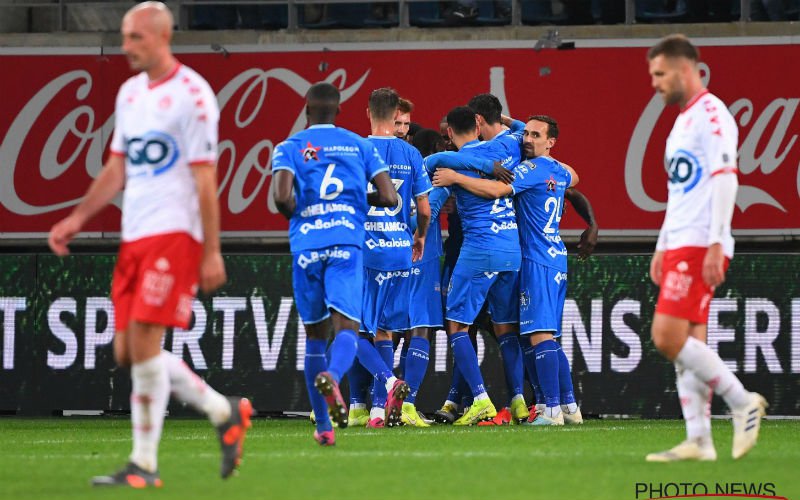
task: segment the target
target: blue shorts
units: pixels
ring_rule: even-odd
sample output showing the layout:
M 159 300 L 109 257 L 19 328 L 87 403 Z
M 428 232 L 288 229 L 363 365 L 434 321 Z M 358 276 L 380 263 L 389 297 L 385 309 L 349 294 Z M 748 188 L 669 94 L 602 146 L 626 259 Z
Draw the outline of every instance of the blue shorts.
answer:
M 410 328 L 417 328 L 424 327 L 439 328 L 443 327 L 443 305 L 440 275 L 440 260 L 436 258 L 421 263 L 412 267 L 410 304 Z
M 400 331 L 409 329 L 409 304 L 411 289 L 411 270 L 383 271 L 365 267 L 363 275 L 363 302 L 361 324 L 361 331 L 374 336 L 378 329 L 388 331 Z
M 520 334 L 529 334 L 537 332 L 553 332 L 555 337 L 561 336 L 561 325 L 567 287 L 567 273 L 538 263 L 528 259 L 523 259 L 520 275 L 520 293 L 519 297 L 520 313 Z
M 518 271 L 506 271 L 492 272 L 476 271 L 467 266 L 456 264 L 448 285 L 446 319 L 460 323 L 471 325 L 478 315 L 484 303 L 488 301 L 488 310 L 492 317 L 492 322 L 498 324 L 518 323 L 519 319 L 518 282 Z
M 363 264 L 361 247 L 347 245 L 327 247 L 315 250 L 308 250 L 292 254 L 293 287 L 296 306 L 300 317 L 305 324 L 319 323 L 330 316 L 330 309 L 335 310 L 352 320 L 357 321 L 361 320 L 362 298 Z

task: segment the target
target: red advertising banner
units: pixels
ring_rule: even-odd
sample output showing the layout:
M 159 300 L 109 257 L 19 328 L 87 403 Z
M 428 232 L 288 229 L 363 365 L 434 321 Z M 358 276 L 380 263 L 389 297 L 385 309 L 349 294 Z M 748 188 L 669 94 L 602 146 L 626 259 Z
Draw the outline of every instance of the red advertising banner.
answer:
M 662 150 L 678 109 L 666 107 L 650 86 L 644 47 L 580 47 L 570 51 L 522 48 L 385 50 L 377 49 L 267 52 L 236 51 L 179 54 L 179 59 L 205 76 L 217 94 L 221 110 L 219 173 L 223 231 L 228 235 L 280 235 L 288 227 L 269 197 L 271 154 L 275 145 L 305 126 L 303 95 L 312 83 L 325 79 L 342 90 L 342 110 L 337 124 L 364 135 L 370 133 L 365 111 L 369 93 L 377 87 L 392 86 L 416 105 L 411 120 L 435 129 L 446 111 L 479 93 L 492 92 L 500 98 L 514 117 L 523 119 L 531 114 L 548 114 L 559 120 L 561 135 L 552 154 L 577 169 L 581 179 L 579 187 L 591 200 L 605 235 L 652 235 L 661 225 L 667 192 Z M 3 237 L 40 235 L 74 206 L 100 169 L 113 127 L 113 101 L 120 84 L 131 74 L 122 55 L 54 55 L 45 49 L 31 49 L 29 54 L 0 53 L 0 67 L 14 68 L 15 80 L 3 79 L 0 107 L 0 231 Z M 800 96 L 797 78 L 786 73 L 787 64 L 800 59 L 800 45 L 702 46 L 703 71 L 708 87 L 728 105 L 739 126 L 740 188 L 733 228 L 753 234 L 800 234 L 800 118 L 797 112 Z M 110 207 L 87 228 L 91 232 L 118 232 L 119 211 Z M 581 227 L 579 217 L 569 214 L 561 224 L 567 229 Z

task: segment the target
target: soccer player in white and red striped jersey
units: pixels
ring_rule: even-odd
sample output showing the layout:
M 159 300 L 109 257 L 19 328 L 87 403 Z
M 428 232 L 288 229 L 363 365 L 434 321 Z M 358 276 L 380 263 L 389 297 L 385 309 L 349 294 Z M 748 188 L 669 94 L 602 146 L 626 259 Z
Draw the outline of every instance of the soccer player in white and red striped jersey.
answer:
M 698 66 L 699 52 L 684 35 L 669 35 L 651 48 L 648 57 L 652 85 L 668 105 L 678 104 L 681 111 L 667 140 L 665 157 L 669 193 L 666 213 L 650 268 L 650 277 L 660 290 L 652 327 L 652 338 L 659 351 L 676 366 L 677 388 L 687 429 L 687 440 L 669 450 L 647 455 L 647 461 L 666 462 L 685 460 L 715 461 L 717 456 L 711 437 L 710 402 L 712 391 L 721 396 L 732 411 L 734 432 L 732 455 L 734 459 L 744 456 L 755 444 L 767 403 L 761 395 L 748 391 L 714 351 L 706 345 L 709 306 L 715 287 L 722 283 L 734 248 L 731 226 L 737 191 L 737 155 L 738 131 L 734 120 L 724 103 L 703 86 Z
M 83 226 L 123 189 L 121 245 L 112 283 L 115 324 L 114 353 L 117 363 L 132 370 L 131 416 L 133 429 L 133 450 L 127 465 L 116 474 L 94 477 L 92 483 L 97 486 L 161 487 L 157 465 L 157 452 L 170 393 L 208 416 L 217 429 L 222 450 L 221 476 L 229 477 L 240 460 L 241 448 L 252 410 L 247 398 L 224 398 L 190 370 L 181 358 L 160 348 L 166 327 L 188 328 L 197 287 L 208 293 L 225 283 L 226 275 L 220 251 L 216 169 L 219 109 L 213 91 L 200 75 L 179 63 L 169 50 L 174 17 L 162 2 L 142 2 L 130 9 L 122 20 L 123 50 L 132 69 L 141 71 L 122 85 L 116 99 L 114 132 L 109 160 L 77 208 L 50 230 L 49 245 L 57 255 L 69 254 L 67 245 Z

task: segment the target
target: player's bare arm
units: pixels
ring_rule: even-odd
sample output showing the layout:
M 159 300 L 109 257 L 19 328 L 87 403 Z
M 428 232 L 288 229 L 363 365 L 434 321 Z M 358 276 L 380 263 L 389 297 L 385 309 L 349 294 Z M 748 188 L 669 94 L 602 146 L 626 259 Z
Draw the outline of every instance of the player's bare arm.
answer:
M 468 191 L 477 196 L 488 199 L 494 199 L 513 194 L 513 190 L 511 186 L 498 181 L 471 177 L 464 175 L 449 169 L 437 169 L 434 175 L 433 185 L 437 187 L 444 187 L 457 184 Z
M 597 242 L 599 230 L 593 209 L 587 197 L 575 188 L 570 187 L 565 192 L 564 196 L 572 205 L 577 213 L 587 224 L 587 229 L 582 232 L 578 246 L 578 259 L 585 260 L 592 254 Z
M 514 175 L 513 171 L 506 168 L 502 166 L 501 162 L 495 160 L 493 170 L 493 176 L 499 181 L 505 184 L 511 184 L 514 179 Z
M 431 210 L 428 195 L 425 194 L 417 197 L 415 201 L 417 209 L 416 217 L 417 225 L 417 229 L 414 234 L 413 238 L 412 253 L 412 262 L 418 262 L 423 256 L 426 237 L 431 218 Z
M 294 175 L 291 171 L 285 170 L 279 170 L 274 173 L 273 182 L 273 197 L 278 211 L 287 219 L 291 219 L 296 207 L 296 201 L 294 195 Z
M 200 287 L 203 292 L 208 293 L 223 285 L 227 279 L 223 260 L 221 255 L 220 240 L 220 217 L 217 193 L 217 179 L 216 165 L 212 163 L 193 166 L 192 170 L 197 188 L 200 213 L 203 229 L 203 255 L 200 270 Z
M 371 181 L 377 190 L 367 194 L 367 200 L 370 205 L 380 207 L 395 207 L 398 202 L 397 192 L 387 172 L 384 171 L 377 174 Z
M 98 176 L 92 183 L 83 199 L 71 214 L 54 225 L 50 231 L 48 243 L 52 251 L 59 256 L 64 256 L 70 254 L 67 246 L 73 238 L 89 220 L 108 204 L 123 189 L 125 181 L 124 162 L 124 156 L 111 155 Z

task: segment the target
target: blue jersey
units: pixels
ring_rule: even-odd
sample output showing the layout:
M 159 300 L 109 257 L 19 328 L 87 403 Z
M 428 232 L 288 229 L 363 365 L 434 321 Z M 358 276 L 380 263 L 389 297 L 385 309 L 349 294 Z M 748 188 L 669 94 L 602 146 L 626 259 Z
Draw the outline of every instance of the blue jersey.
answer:
M 509 130 L 504 130 L 490 140 L 496 141 L 504 147 L 507 154 L 505 158 L 501 161 L 502 166 L 508 169 L 513 169 L 523 159 L 522 155 L 523 151 L 523 136 L 525 123 L 514 119 Z
M 511 198 L 505 197 L 493 200 L 488 200 L 477 196 L 458 186 L 453 186 L 464 236 L 460 260 L 469 259 L 476 270 L 487 271 L 516 270 L 519 265 L 520 244 L 514 208 Z M 463 146 L 459 152 L 445 152 L 437 153 L 426 158 L 426 168 L 449 167 L 456 165 L 468 168 L 488 162 L 501 161 L 509 156 L 505 146 L 499 141 L 471 141 Z M 472 170 L 465 170 L 464 175 L 479 177 L 479 173 Z
M 547 157 L 538 157 L 521 163 L 514 169 L 515 177 L 512 187 L 515 194 L 515 205 L 520 228 L 520 236 L 523 256 L 545 266 L 551 267 L 563 272 L 567 272 L 567 251 L 559 233 L 559 225 L 563 211 L 565 190 L 570 186 L 572 179 L 570 172 L 554 159 Z
M 427 173 L 424 169 L 422 157 L 418 150 L 403 140 L 393 136 L 369 136 L 369 140 L 375 147 L 389 169 L 389 174 L 398 194 L 398 204 L 394 207 L 370 207 L 364 225 L 365 233 L 364 250 L 364 267 L 386 271 L 409 269 L 412 264 L 412 254 L 413 232 L 411 228 L 411 203 L 416 197 L 426 194 L 433 188 Z
M 523 147 L 523 136 L 525 123 L 518 120 L 514 120 L 510 129 L 501 132 L 489 141 L 493 143 L 493 151 L 501 156 L 497 157 L 485 158 L 474 161 L 451 161 L 445 166 L 454 170 L 465 170 L 474 169 L 489 175 L 493 173 L 495 161 L 499 161 L 504 168 L 511 170 L 522 160 Z M 438 162 L 426 166 L 430 175 L 434 169 L 442 165 Z
M 388 169 L 375 148 L 370 142 L 349 131 L 330 124 L 319 124 L 295 134 L 276 146 L 272 160 L 272 171 L 289 170 L 294 174 L 294 191 L 296 199 L 296 209 L 289 222 L 289 237 L 291 252 L 296 252 L 339 245 L 353 245 L 361 248 L 364 242 L 364 223 L 368 208 L 366 192 L 366 185 L 375 175 Z

